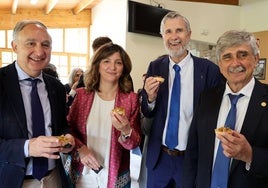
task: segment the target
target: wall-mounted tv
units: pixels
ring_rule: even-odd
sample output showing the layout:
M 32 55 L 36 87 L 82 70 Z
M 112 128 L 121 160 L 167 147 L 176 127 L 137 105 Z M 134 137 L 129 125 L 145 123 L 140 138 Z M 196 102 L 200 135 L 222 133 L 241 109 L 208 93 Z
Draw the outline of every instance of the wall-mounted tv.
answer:
M 128 1 L 128 31 L 131 32 L 150 35 L 157 36 L 161 36 L 160 33 L 160 24 L 162 19 L 170 10 L 165 9 L 157 6 L 154 6 L 133 1 Z

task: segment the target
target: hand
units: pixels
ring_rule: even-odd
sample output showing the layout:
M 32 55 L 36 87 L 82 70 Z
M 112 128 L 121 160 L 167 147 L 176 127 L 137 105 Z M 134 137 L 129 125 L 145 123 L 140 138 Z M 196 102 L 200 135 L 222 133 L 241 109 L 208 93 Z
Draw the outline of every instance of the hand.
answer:
M 246 162 L 251 162 L 252 160 L 252 148 L 248 141 L 247 140 L 244 135 L 241 134 L 236 131 L 232 131 L 234 132 L 231 134 L 223 132 L 224 133 L 218 134 L 217 133 L 217 138 L 221 141 L 225 156 L 239 160 Z
M 70 89 L 76 90 L 77 88 L 78 82 L 80 81 L 76 81 L 72 86 L 72 88 Z
M 82 146 L 82 147 L 78 149 L 80 159 L 81 163 L 89 168 L 91 168 L 95 170 L 98 170 L 100 167 L 100 165 L 96 159 L 92 151 L 85 145 Z
M 144 88 L 148 96 L 149 103 L 150 102 L 156 101 L 154 100 L 156 99 L 160 84 L 160 82 L 159 82 L 155 79 L 152 77 L 148 77 L 145 81 L 145 83 Z
M 38 136 L 40 137 L 30 139 L 29 144 L 29 156 L 34 157 L 45 157 L 51 159 L 57 159 L 61 157 L 57 154 L 54 154 L 62 151 L 61 143 L 60 143 L 58 138 L 54 136 Z
M 129 121 L 125 115 L 121 115 L 116 112 L 112 112 L 110 113 L 113 126 L 124 135 L 126 135 L 130 134 L 131 130 L 131 129 Z

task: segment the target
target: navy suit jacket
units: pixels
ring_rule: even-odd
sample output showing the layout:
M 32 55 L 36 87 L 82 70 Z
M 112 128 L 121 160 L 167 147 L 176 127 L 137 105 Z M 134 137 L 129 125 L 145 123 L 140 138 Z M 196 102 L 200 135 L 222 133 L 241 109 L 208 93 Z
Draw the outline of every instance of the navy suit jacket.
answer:
M 210 188 L 211 175 L 212 171 L 214 151 L 215 135 L 214 129 L 216 128 L 217 124 L 218 116 L 225 87 L 225 84 L 224 86 L 212 89 L 201 94 L 200 101 L 193 119 L 190 130 L 183 171 L 183 176 L 182 180 L 183 188 Z M 263 84 L 256 80 L 256 82 L 249 103 L 245 118 L 240 132 L 243 134 L 251 145 L 253 150 L 253 158 L 249 172 L 245 168 L 245 162 L 233 159 L 231 164 L 228 188 L 261 188 L 268 187 L 268 86 Z
M 28 137 L 26 117 L 25 110 L 23 100 L 19 84 L 17 72 L 15 68 L 15 63 L 12 64 L 0 69 L 0 180 L 1 184 L 0 187 L 5 188 L 21 188 L 24 179 L 27 163 L 30 160 L 24 157 L 24 144 Z M 48 92 L 48 96 L 51 108 L 52 124 L 51 126 L 52 130 L 52 135 L 60 135 L 66 133 L 68 130 L 67 126 L 65 109 L 66 94 L 64 86 L 57 80 L 49 75 L 43 74 L 44 81 Z M 65 174 L 63 170 L 64 170 L 60 159 L 56 161 L 62 174 Z M 65 176 L 61 177 L 65 179 Z
M 169 89 L 168 85 L 169 67 L 169 57 L 166 55 L 150 63 L 147 73 L 147 77 L 154 76 L 160 76 L 165 79 L 164 83 L 160 85 L 160 86 L 156 100 L 156 104 L 153 110 L 151 112 L 148 107 L 148 98 L 147 94 L 145 90 L 142 91 L 142 101 L 141 110 L 145 117 L 154 118 L 152 123 L 147 153 L 147 158 L 146 165 L 147 163 L 147 168 L 152 169 L 155 167 L 158 161 L 161 149 L 162 141 L 162 136 L 165 124 L 167 114 L 168 102 Z M 194 96 L 193 94 L 194 107 L 198 100 L 199 94 L 204 90 L 218 85 L 222 78 L 220 74 L 218 66 L 208 60 L 192 56 L 194 63 Z

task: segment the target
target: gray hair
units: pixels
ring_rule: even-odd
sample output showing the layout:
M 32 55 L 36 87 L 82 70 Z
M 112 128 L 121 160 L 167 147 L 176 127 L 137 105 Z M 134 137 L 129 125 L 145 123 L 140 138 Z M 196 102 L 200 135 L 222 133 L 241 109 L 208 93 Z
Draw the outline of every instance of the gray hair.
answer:
M 39 21 L 33 20 L 25 20 L 18 22 L 13 30 L 13 40 L 16 40 L 19 32 L 23 30 L 24 27 L 31 24 L 35 24 L 40 26 L 47 30 L 47 28 L 44 24 Z
M 216 56 L 218 63 L 220 59 L 220 55 L 225 51 L 225 49 L 236 46 L 244 44 L 248 44 L 251 48 L 254 55 L 257 55 L 259 52 L 259 50 L 256 39 L 255 38 L 251 33 L 245 31 L 232 30 L 225 32 L 218 40 L 216 46 Z
M 187 31 L 188 32 L 192 31 L 191 30 L 190 23 L 187 18 L 183 16 L 177 12 L 172 11 L 168 13 L 163 17 L 163 18 L 160 25 L 160 34 L 163 34 L 164 32 L 164 25 L 166 21 L 167 20 L 169 19 L 182 18 L 185 23 Z

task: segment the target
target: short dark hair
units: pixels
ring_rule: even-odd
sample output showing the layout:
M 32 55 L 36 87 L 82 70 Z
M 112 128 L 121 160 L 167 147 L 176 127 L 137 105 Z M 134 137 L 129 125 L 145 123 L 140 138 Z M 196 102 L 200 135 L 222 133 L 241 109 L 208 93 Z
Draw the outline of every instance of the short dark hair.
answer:
M 92 47 L 94 52 L 100 47 L 105 44 L 110 43 L 112 43 L 112 41 L 109 37 L 103 36 L 101 37 L 97 37 L 93 42 Z

